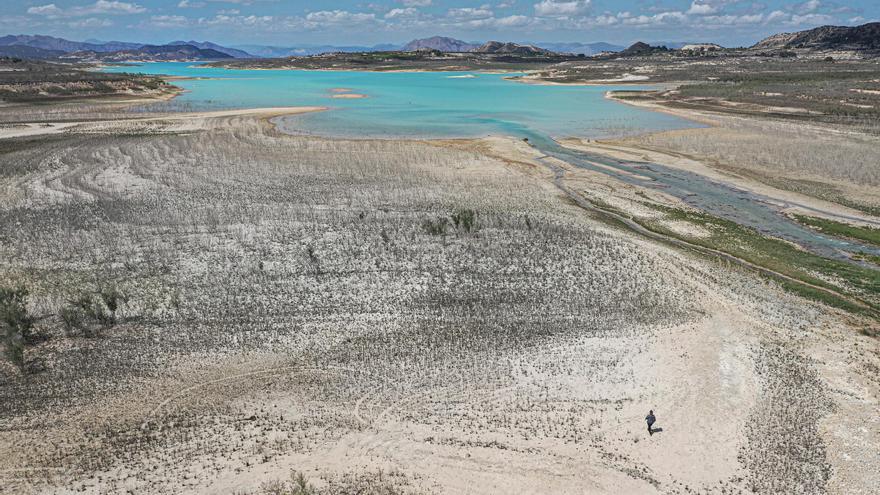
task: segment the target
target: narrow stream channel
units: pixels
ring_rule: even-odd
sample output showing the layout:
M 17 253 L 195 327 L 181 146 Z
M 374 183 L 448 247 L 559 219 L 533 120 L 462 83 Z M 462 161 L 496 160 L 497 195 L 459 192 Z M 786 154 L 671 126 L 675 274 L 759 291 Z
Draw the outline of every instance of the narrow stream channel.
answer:
M 699 174 L 667 167 L 653 163 L 623 161 L 608 157 L 567 148 L 550 137 L 514 124 L 510 126 L 517 136 L 527 139 L 532 146 L 546 155 L 578 167 L 605 174 L 629 184 L 660 190 L 703 212 L 752 228 L 765 235 L 790 241 L 813 253 L 827 258 L 859 264 L 850 254 L 866 253 L 880 256 L 880 249 L 864 243 L 827 236 L 800 225 L 782 213 L 784 206 L 776 200 L 709 179 Z

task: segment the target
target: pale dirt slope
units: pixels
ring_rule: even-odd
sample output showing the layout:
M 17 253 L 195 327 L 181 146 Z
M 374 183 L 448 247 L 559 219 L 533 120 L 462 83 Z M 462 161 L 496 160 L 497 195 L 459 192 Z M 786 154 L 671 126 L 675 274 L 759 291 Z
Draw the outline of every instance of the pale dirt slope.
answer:
M 785 293 L 754 274 L 652 243 L 603 224 L 561 196 L 549 173 L 524 144 L 498 138 L 469 142 L 338 141 L 281 135 L 251 116 L 225 116 L 189 124 L 154 122 L 120 137 L 103 123 L 1 155 L 0 261 L 2 279 L 32 287 L 32 311 L 52 315 L 76 294 L 111 282 L 126 294 L 123 322 L 96 339 L 63 336 L 53 316 L 40 322 L 56 336 L 31 354 L 46 368 L 29 380 L 3 368 L 0 408 L 0 474 L 9 493 L 225 493 L 256 490 L 261 482 L 302 470 L 316 486 L 333 473 L 399 472 L 414 491 L 446 493 L 870 493 L 880 482 L 879 357 L 876 340 L 857 333 L 859 322 Z M 428 227 L 465 207 L 478 213 L 475 231 L 448 226 L 446 235 L 432 235 Z M 627 193 L 624 186 L 572 169 L 570 178 L 614 195 Z M 643 417 L 654 408 L 662 432 L 648 437 Z

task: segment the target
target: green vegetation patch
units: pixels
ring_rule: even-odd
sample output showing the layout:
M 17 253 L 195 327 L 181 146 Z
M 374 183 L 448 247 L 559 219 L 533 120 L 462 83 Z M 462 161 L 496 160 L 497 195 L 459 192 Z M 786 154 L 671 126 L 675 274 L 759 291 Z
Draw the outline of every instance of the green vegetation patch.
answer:
M 797 222 L 826 234 L 858 240 L 880 247 L 880 229 L 865 227 L 861 227 L 822 218 L 796 214 L 791 215 Z
M 839 298 L 820 290 L 786 281 L 781 285 L 799 294 L 854 313 L 866 313 L 865 309 L 847 298 L 853 298 L 876 310 L 880 309 L 880 270 L 822 257 L 802 250 L 783 240 L 767 237 L 752 229 L 705 213 L 646 203 L 641 203 L 647 207 L 666 212 L 665 220 L 685 221 L 705 228 L 713 233 L 709 236 L 700 238 L 681 234 L 673 231 L 656 221 L 638 220 L 642 225 L 654 231 L 685 240 L 693 244 L 727 253 L 749 262 L 814 286 L 831 290 L 845 296 Z M 875 316 L 875 311 L 867 311 Z

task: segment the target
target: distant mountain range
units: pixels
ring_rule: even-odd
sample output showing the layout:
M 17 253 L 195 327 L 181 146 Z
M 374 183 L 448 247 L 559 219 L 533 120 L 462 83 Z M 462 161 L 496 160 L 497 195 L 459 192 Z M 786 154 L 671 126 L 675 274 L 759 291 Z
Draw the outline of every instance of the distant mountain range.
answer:
M 875 22 L 853 27 L 839 26 L 824 26 L 808 30 L 792 33 L 782 33 L 771 36 L 755 44 L 752 48 L 757 49 L 795 49 L 802 48 L 820 50 L 880 50 L 880 22 Z
M 326 45 L 302 44 L 304 45 L 284 46 L 250 45 L 238 45 L 234 47 L 245 51 L 257 57 L 268 58 L 281 58 L 295 56 L 304 56 L 335 52 L 346 53 L 353 53 L 383 51 L 393 51 L 401 49 L 401 45 L 391 44 L 381 44 L 369 46 L 362 46 L 354 45 L 348 46 Z
M 50 50 L 23 45 L 10 45 L 6 46 L 0 46 L 0 56 L 37 60 L 46 60 L 59 58 L 68 52 L 57 50 Z
M 214 50 L 228 55 L 234 58 L 254 58 L 254 56 L 245 51 L 233 48 L 222 46 L 208 41 L 200 42 L 191 40 L 189 41 L 174 41 L 168 44 L 171 45 L 186 45 L 193 46 L 200 49 L 207 50 Z
M 279 58 L 337 52 L 348 53 L 359 52 L 437 50 L 443 52 L 469 52 L 522 54 L 545 54 L 549 52 L 593 55 L 602 52 L 620 52 L 624 47 L 607 43 L 551 42 L 510 43 L 493 41 L 481 44 L 440 36 L 414 40 L 403 45 L 396 44 L 358 45 L 326 45 L 306 44 L 290 46 L 247 45 L 225 46 L 208 41 L 180 40 L 161 45 L 90 39 L 85 41 L 73 41 L 50 36 L 34 35 L 10 35 L 0 37 L 0 56 L 37 59 L 76 58 L 99 60 L 174 60 L 176 55 L 188 60 L 232 58 Z M 189 46 L 202 51 L 178 48 L 182 46 Z M 162 51 L 154 47 L 166 47 Z
M 211 49 L 204 49 L 186 44 L 178 45 L 172 44 L 170 45 L 145 45 L 138 48 L 111 52 L 82 51 L 65 54 L 60 58 L 66 58 L 82 60 L 98 60 L 110 62 L 122 62 L 131 60 L 146 61 L 183 61 L 216 60 L 230 59 L 234 57 L 226 53 Z
M 402 51 L 436 50 L 443 52 L 470 52 L 480 47 L 480 44 L 470 43 L 453 38 L 438 36 L 427 38 L 414 40 L 408 43 L 401 48 Z
M 175 53 L 188 60 L 238 58 L 249 58 L 253 56 L 241 50 L 224 47 L 210 42 L 178 41 L 163 45 L 154 45 L 113 41 L 108 42 L 93 40 L 79 42 L 49 36 L 33 35 L 10 35 L 0 37 L 0 55 L 40 59 L 63 58 L 86 58 L 118 60 L 133 59 L 172 60 Z
M 591 43 L 567 42 L 533 42 L 532 45 L 558 53 L 562 53 L 581 54 L 589 56 L 604 52 L 617 52 L 622 50 L 626 47 L 603 42 Z
M 78 42 L 49 36 L 35 35 L 9 35 L 0 37 L 0 46 L 27 46 L 44 50 L 59 51 L 66 53 L 81 51 L 108 52 L 137 48 L 144 44 L 140 44 L 110 41 L 98 43 Z
M 484 44 L 468 42 L 448 37 L 436 36 L 434 37 L 414 40 L 399 48 L 403 51 L 434 50 L 442 52 L 472 52 L 495 53 L 503 52 L 520 54 L 530 51 L 515 47 L 531 47 L 536 50 L 530 50 L 535 53 L 548 52 L 592 55 L 602 52 L 616 52 L 624 49 L 624 47 L 607 43 L 551 42 L 507 43 L 492 41 Z
M 676 50 L 688 45 L 709 47 L 710 43 L 656 41 L 626 48 L 608 43 L 548 42 L 515 43 L 492 41 L 482 44 L 440 36 L 413 40 L 403 45 L 393 44 L 379 44 L 370 46 L 350 45 L 345 46 L 304 44 L 284 47 L 253 44 L 229 47 L 206 41 L 177 41 L 164 45 L 154 45 L 115 41 L 88 40 L 80 42 L 50 36 L 34 35 L 8 35 L 0 37 L 0 56 L 36 59 L 132 60 L 197 60 L 239 58 L 280 58 L 336 52 L 349 53 L 355 52 L 436 50 L 442 52 L 469 52 L 523 55 L 545 55 L 549 53 L 595 55 L 599 53 L 615 52 L 624 55 L 642 55 L 660 51 L 660 47 Z M 880 21 L 853 27 L 839 26 L 825 26 L 793 33 L 782 33 L 770 36 L 751 47 L 759 50 L 789 50 L 793 49 L 875 51 L 880 49 Z

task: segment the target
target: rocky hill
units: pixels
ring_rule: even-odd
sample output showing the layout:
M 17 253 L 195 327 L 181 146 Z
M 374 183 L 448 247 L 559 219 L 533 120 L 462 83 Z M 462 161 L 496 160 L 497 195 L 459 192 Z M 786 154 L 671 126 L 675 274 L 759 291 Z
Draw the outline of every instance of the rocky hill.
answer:
M 57 50 L 50 50 L 24 45 L 10 45 L 4 46 L 0 45 L 0 56 L 25 59 L 38 60 L 47 60 L 57 58 L 65 54 L 65 52 Z
M 646 56 L 661 53 L 669 52 L 668 48 L 664 46 L 653 46 L 643 42 L 637 42 L 624 50 L 620 51 L 616 55 L 620 57 L 627 57 Z
M 542 55 L 553 55 L 554 53 L 549 50 L 529 45 L 520 45 L 515 43 L 507 42 L 490 41 L 471 51 L 478 53 L 503 54 L 507 54 L 523 56 Z
M 189 45 L 200 49 L 209 50 L 215 50 L 219 52 L 225 53 L 235 58 L 254 58 L 254 55 L 242 50 L 227 47 L 219 45 L 218 44 L 206 41 L 202 42 L 195 41 L 189 40 L 191 41 L 175 41 L 168 44 L 171 45 Z
M 880 50 L 880 22 L 874 22 L 855 27 L 837 26 L 825 26 L 803 31 L 791 33 L 782 33 L 771 36 L 757 43 L 751 48 L 764 50 L 777 49 L 804 49 L 827 50 Z
M 402 49 L 402 51 L 434 50 L 442 52 L 470 52 L 480 46 L 453 38 L 438 36 L 428 38 L 414 40 L 406 44 Z
M 43 50 L 56 51 L 67 53 L 82 51 L 107 52 L 139 48 L 143 44 L 111 41 L 112 42 L 79 42 L 50 36 L 36 35 L 9 35 L 0 37 L 0 46 L 27 46 Z
M 163 51 L 170 53 L 184 51 L 181 58 L 194 59 L 216 59 L 232 57 L 239 58 L 252 58 L 252 55 L 244 51 L 226 47 L 210 42 L 178 41 L 163 45 L 152 45 L 113 41 L 108 42 L 95 40 L 80 42 L 50 36 L 34 35 L 10 35 L 0 37 L 0 53 L 10 56 L 34 59 L 67 58 L 82 58 L 83 54 L 95 58 L 113 58 L 120 54 L 130 54 L 142 51 L 141 56 L 159 55 Z M 191 52 L 189 48 L 182 49 L 179 47 L 189 47 L 206 51 L 201 53 Z

